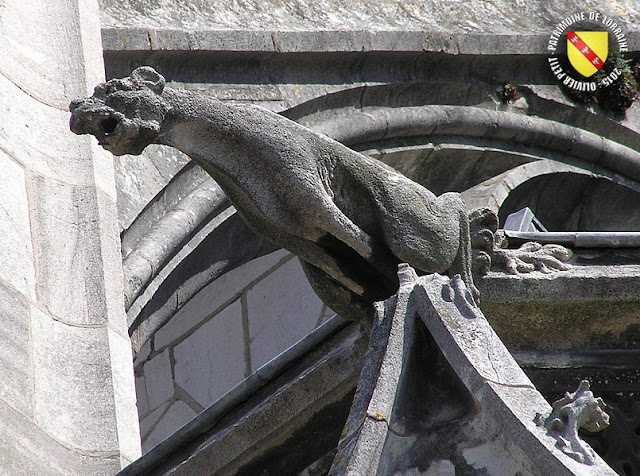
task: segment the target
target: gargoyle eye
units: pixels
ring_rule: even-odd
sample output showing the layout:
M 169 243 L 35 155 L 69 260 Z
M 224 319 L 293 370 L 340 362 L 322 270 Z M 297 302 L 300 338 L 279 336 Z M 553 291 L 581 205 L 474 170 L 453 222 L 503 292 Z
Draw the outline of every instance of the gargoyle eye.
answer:
M 104 134 L 110 134 L 114 132 L 118 123 L 118 121 L 112 117 L 110 117 L 103 119 L 100 123 L 100 127 Z

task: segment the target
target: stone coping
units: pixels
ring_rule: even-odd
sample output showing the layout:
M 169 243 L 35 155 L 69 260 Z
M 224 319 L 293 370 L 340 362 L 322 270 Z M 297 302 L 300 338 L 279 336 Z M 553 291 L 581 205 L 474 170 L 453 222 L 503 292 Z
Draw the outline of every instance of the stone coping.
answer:
M 370 52 L 419 53 L 428 52 L 467 55 L 547 55 L 546 46 L 549 38 L 549 34 L 451 34 L 439 32 L 416 30 L 304 30 L 296 31 L 274 30 L 214 29 L 208 30 L 161 29 L 138 27 L 102 27 L 103 50 L 108 51 L 196 51 L 274 53 L 363 53 Z M 640 51 L 640 32 L 632 31 L 626 33 L 630 51 Z
M 476 279 L 478 287 L 487 302 L 543 302 L 583 300 L 587 301 L 610 300 L 619 300 L 638 301 L 640 294 L 640 264 L 600 264 L 596 263 L 590 264 L 574 264 L 570 270 L 548 274 L 536 271 L 529 274 L 513 275 L 498 271 L 493 271 L 483 278 Z

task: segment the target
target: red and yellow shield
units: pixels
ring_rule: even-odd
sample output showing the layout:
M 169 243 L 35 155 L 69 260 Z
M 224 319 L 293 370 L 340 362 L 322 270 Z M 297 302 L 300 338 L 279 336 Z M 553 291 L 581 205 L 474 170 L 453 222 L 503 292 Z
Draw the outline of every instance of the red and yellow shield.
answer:
M 608 56 L 608 31 L 571 31 L 567 33 L 567 52 L 569 61 L 576 71 L 585 77 L 589 77 L 596 73 L 602 67 Z

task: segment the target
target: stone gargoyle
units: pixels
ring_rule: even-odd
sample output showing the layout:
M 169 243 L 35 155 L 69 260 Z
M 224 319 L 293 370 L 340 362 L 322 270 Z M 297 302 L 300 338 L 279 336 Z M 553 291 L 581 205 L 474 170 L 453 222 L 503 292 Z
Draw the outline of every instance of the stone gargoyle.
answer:
M 75 134 L 93 134 L 100 144 L 115 155 L 139 154 L 151 143 L 174 146 L 195 161 L 216 180 L 247 224 L 257 233 L 297 255 L 313 288 L 325 303 L 341 315 L 355 319 L 373 316 L 373 302 L 386 299 L 398 290 L 397 266 L 404 261 L 420 272 L 460 275 L 476 300 L 479 296 L 472 277 L 472 256 L 469 215 L 459 194 L 448 193 L 438 196 L 381 163 L 270 111 L 251 105 L 228 104 L 200 94 L 165 87 L 165 78 L 150 67 L 139 67 L 127 78 L 111 80 L 97 86 L 92 97 L 71 102 L 70 128 Z M 497 220 L 492 211 L 484 210 L 472 215 L 472 227 L 481 250 L 478 255 L 486 262 L 490 257 Z

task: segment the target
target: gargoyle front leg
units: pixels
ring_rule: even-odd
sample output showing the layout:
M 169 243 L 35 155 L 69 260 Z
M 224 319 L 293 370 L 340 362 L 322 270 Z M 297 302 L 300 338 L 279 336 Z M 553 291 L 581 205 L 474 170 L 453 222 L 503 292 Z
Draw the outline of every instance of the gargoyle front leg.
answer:
M 323 213 L 318 215 L 316 225 L 348 246 L 369 263 L 383 275 L 390 279 L 396 279 L 396 273 L 398 261 L 368 234 L 357 225 L 347 216 L 331 201 L 326 201 L 323 209 Z
M 570 265 L 566 264 L 573 254 L 570 250 L 560 245 L 552 244 L 544 245 L 534 242 L 529 242 L 524 244 L 519 248 L 514 250 L 504 249 L 496 247 L 493 251 L 492 255 L 492 263 L 512 274 L 528 273 L 537 270 L 547 274 L 556 271 L 564 271 L 570 269 Z

